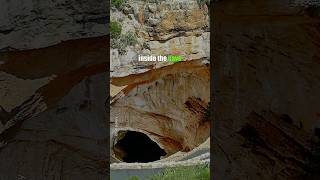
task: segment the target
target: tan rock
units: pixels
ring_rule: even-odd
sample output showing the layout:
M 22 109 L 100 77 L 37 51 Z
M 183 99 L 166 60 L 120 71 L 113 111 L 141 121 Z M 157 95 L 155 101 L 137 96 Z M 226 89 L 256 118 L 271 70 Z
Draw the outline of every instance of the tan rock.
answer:
M 188 62 L 180 63 L 158 69 L 152 70 L 145 73 L 133 75 L 121 78 L 114 78 L 112 81 L 113 84 L 119 86 L 128 85 L 123 90 L 124 96 L 119 97 L 111 106 L 111 121 L 115 124 L 112 136 L 117 140 L 117 132 L 124 130 L 132 130 L 144 133 L 156 142 L 165 150 L 168 156 L 179 151 L 189 151 L 196 147 L 208 138 L 210 130 L 210 122 L 206 120 L 204 115 L 207 105 L 210 100 L 210 75 L 209 68 L 199 61 Z

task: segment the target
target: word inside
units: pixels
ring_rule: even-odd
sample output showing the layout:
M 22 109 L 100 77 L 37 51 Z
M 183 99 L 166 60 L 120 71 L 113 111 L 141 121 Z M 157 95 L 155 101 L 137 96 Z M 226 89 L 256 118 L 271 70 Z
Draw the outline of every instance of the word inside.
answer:
M 139 55 L 138 60 L 139 61 L 156 61 L 161 62 L 163 61 L 178 62 L 183 60 L 183 56 L 179 55 L 175 55 L 161 56 L 163 55 L 155 56 L 152 55 L 144 56 Z

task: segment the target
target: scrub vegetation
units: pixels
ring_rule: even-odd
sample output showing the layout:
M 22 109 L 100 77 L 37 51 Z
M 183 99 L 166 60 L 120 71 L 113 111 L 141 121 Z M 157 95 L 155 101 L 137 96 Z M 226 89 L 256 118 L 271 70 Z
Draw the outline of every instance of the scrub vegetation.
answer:
M 116 21 L 111 21 L 110 24 L 110 30 L 111 44 L 111 48 L 116 49 L 118 49 L 119 54 L 121 55 L 125 55 L 127 52 L 127 47 L 129 46 L 133 46 L 138 43 L 137 38 L 137 37 L 134 32 L 128 32 L 124 34 L 122 32 L 122 27 L 120 23 Z
M 210 170 L 209 165 L 200 165 L 198 166 L 189 166 L 172 168 L 168 168 L 161 173 L 148 178 L 150 180 L 209 180 L 210 178 Z M 128 179 L 130 180 L 140 180 L 140 178 L 136 176 L 133 176 Z

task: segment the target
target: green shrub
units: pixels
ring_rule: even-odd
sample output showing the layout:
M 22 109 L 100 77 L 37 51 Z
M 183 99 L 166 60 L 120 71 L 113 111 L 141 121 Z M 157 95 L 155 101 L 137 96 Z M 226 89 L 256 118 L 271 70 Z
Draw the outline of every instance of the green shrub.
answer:
M 118 9 L 122 9 L 123 5 L 124 7 L 125 0 L 111 0 L 111 6 L 118 8 Z
M 126 47 L 127 47 L 125 43 L 123 42 L 121 38 L 119 39 L 111 39 L 111 48 L 116 49 L 117 49 L 120 55 L 125 55 L 126 53 Z
M 126 50 L 127 46 L 131 46 L 135 45 L 138 41 L 136 36 L 133 32 L 129 32 L 125 34 L 121 34 L 122 30 L 122 27 L 120 23 L 116 21 L 111 21 L 110 24 L 110 30 L 111 44 L 111 48 L 116 49 L 118 49 L 118 51 L 120 55 L 124 55 L 127 53 Z
M 125 34 L 124 39 L 126 41 L 127 45 L 132 46 L 136 44 L 137 43 L 137 39 L 136 35 L 132 32 L 127 32 L 129 33 Z
M 209 180 L 210 178 L 210 170 L 208 165 L 200 165 L 198 166 L 188 166 L 184 167 L 170 168 L 166 169 L 163 173 L 156 175 L 150 178 L 150 180 Z
M 144 42 L 142 46 L 144 50 L 145 49 L 149 49 L 150 51 L 150 47 L 148 43 L 146 42 Z
M 118 49 L 119 54 L 121 55 L 125 55 L 127 52 L 126 48 L 128 47 L 126 46 L 132 46 L 136 44 L 138 42 L 137 39 L 136 35 L 132 32 L 128 32 L 128 33 L 117 36 L 117 38 L 111 38 L 111 48 L 116 49 Z
M 140 180 L 140 178 L 136 176 L 132 176 L 131 178 L 130 176 L 128 180 Z
M 110 24 L 110 34 L 111 38 L 117 38 L 121 35 L 122 29 L 122 28 L 121 24 L 115 21 L 111 21 Z

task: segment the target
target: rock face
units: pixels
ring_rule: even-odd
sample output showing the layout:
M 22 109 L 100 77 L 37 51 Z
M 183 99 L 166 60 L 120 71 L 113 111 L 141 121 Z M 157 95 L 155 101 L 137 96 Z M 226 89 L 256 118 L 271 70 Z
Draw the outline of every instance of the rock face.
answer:
M 108 143 L 109 132 L 106 113 L 105 102 L 108 98 L 106 90 L 109 86 L 107 78 L 107 59 L 109 55 L 108 45 L 109 41 L 107 30 L 108 3 L 100 0 L 87 2 L 77 1 L 61 1 L 39 2 L 41 1 L 9 1 L 1 3 L 0 12 L 0 112 L 0 178 L 5 180 L 14 179 L 106 179 L 108 175 Z
M 0 92 L 1 92 L 0 96 L 2 100 L 1 106 L 3 110 L 9 112 L 13 110 L 17 105 L 17 104 L 21 104 L 36 92 L 36 90 L 48 83 L 55 77 L 43 77 L 45 78 L 30 80 L 32 79 L 21 79 L 14 76 L 14 75 L 3 72 L 0 72 L 1 79 L 0 82 Z
M 112 23 L 119 23 L 122 27 L 121 34 L 111 38 L 111 61 L 110 66 L 111 88 L 111 101 L 110 105 L 111 111 L 111 152 L 114 162 L 120 161 L 129 162 L 152 162 L 161 158 L 164 160 L 178 152 L 189 152 L 208 139 L 210 132 L 210 122 L 207 110 L 210 99 L 210 71 L 209 64 L 210 46 L 209 42 L 210 38 L 208 8 L 206 4 L 202 5 L 198 4 L 196 0 L 179 0 L 153 1 L 129 0 L 120 7 L 113 7 L 110 14 Z M 138 61 L 138 55 L 151 56 L 157 56 L 182 55 L 184 62 L 160 61 Z M 119 40 L 126 41 L 127 34 L 133 34 L 137 37 L 137 43 L 126 47 L 126 54 L 122 53 L 122 48 L 118 46 Z M 149 152 L 134 147 L 142 144 L 149 144 Z M 131 140 L 137 144 L 130 144 Z
M 105 102 L 107 98 L 106 87 L 108 88 L 105 59 L 109 55 L 105 48 L 108 37 L 97 38 L 68 41 L 62 44 L 37 50 L 19 51 L 2 53 L 2 57 L 6 57 L 5 62 L 0 68 L 10 75 L 2 76 L 1 87 L 2 99 L 1 103 L 0 140 L 0 164 L 0 179 L 15 179 L 19 178 L 34 179 L 48 179 L 56 177 L 68 179 L 107 179 L 108 132 L 109 132 L 106 122 Z M 55 59 L 60 57 L 61 62 L 65 62 L 71 66 L 61 66 Z M 83 55 L 77 51 L 75 47 L 85 47 L 86 51 L 82 51 Z M 7 92 L 13 92 L 17 94 L 16 99 L 10 99 L 14 95 Z M 43 65 L 49 67 L 37 70 Z M 50 53 L 54 54 L 50 58 L 46 58 Z M 37 63 L 39 59 L 43 64 Z M 60 53 L 55 56 L 56 51 Z
M 291 4 L 286 0 L 256 1 L 231 1 L 216 2 L 214 12 L 214 38 L 213 57 L 215 122 L 213 131 L 215 137 L 212 143 L 215 161 L 214 166 L 216 179 L 302 179 L 307 172 L 308 162 L 307 157 L 311 154 L 313 142 L 319 141 L 314 135 L 314 130 L 319 122 L 320 91 L 319 36 L 320 21 L 319 14 L 319 6 L 311 5 L 306 6 L 301 0 Z
M 109 19 L 108 3 L 103 0 L 94 0 L 89 2 L 85 1 L 66 1 L 62 0 L 52 1 L 25 0 L 23 1 L 11 1 L 6 3 L 2 2 L 0 9 L 0 50 L 29 49 L 40 48 L 60 43 L 61 41 L 89 37 L 95 37 L 105 35 L 106 29 L 108 28 L 107 23 Z
M 128 84 L 122 91 L 125 95 L 117 99 L 111 105 L 110 117 L 112 133 L 110 137 L 113 137 L 111 147 L 115 146 L 122 137 L 119 132 L 130 130 L 144 133 L 159 145 L 166 153 L 166 157 L 180 151 L 189 151 L 198 146 L 209 137 L 210 121 L 206 116 L 206 111 L 210 98 L 210 73 L 208 65 L 201 64 L 201 61 L 192 61 L 192 63 L 188 62 L 180 63 L 128 77 L 113 79 L 113 84 L 118 85 Z M 116 157 L 120 155 L 115 152 Z
M 70 179 L 102 179 L 107 178 L 107 145 L 108 130 L 105 123 L 106 115 L 103 107 L 104 101 L 103 97 L 107 98 L 104 91 L 105 83 L 105 78 L 106 74 L 102 73 L 84 79 L 77 85 L 63 98 L 59 100 L 55 108 L 50 108 L 43 112 L 27 114 L 30 118 L 21 119 L 22 123 L 18 127 L 14 126 L 1 136 L 7 144 L 1 148 L 0 157 L 0 162 L 10 162 L 0 167 L 1 179 L 16 179 L 22 177 L 33 179 L 49 179 L 55 177 Z M 5 135 L 10 132 L 13 136 Z
M 128 46 L 127 49 L 128 53 L 124 55 L 119 55 L 118 49 L 113 49 L 111 55 L 112 60 L 110 69 L 112 77 L 119 77 L 137 73 L 145 72 L 155 66 L 159 67 L 173 64 L 169 62 L 157 63 L 149 63 L 149 64 L 138 62 L 138 55 L 163 55 L 178 54 L 184 56 L 184 60 L 191 60 L 195 59 L 208 58 L 210 54 L 209 35 L 209 18 L 207 5 L 199 5 L 196 0 L 181 0 L 175 1 L 171 0 L 163 1 L 155 1 L 129 0 L 122 9 L 111 8 L 111 21 L 120 22 L 122 25 L 123 33 L 132 32 L 136 34 L 138 42 L 135 46 Z

